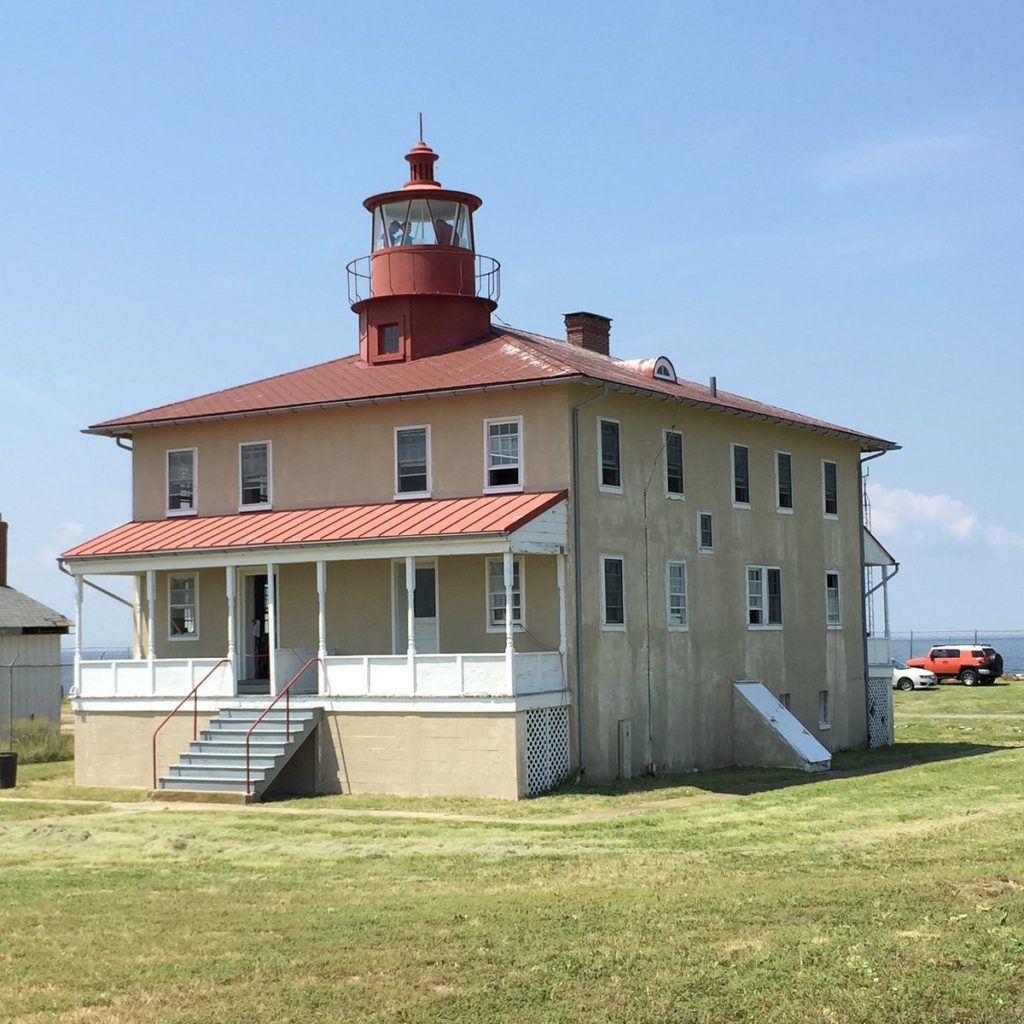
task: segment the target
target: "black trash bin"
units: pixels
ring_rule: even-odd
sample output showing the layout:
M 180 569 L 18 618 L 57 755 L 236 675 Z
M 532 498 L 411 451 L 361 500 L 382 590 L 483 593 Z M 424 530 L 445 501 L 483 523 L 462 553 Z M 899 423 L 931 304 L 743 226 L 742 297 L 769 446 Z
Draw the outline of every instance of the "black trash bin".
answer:
M 18 754 L 13 752 L 0 752 L 0 789 L 13 788 L 16 786 Z

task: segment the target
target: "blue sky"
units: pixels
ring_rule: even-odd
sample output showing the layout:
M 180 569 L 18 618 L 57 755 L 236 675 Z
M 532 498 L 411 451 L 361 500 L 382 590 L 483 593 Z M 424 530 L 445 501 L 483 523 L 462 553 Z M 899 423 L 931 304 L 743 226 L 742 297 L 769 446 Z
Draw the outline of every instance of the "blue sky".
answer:
M 1024 7 L 1019 2 L 537 3 L 32 3 L 0 1 L 0 514 L 11 523 L 10 584 L 70 614 L 73 588 L 54 566 L 57 552 L 130 518 L 129 456 L 108 440 L 78 433 L 91 422 L 353 352 L 357 322 L 347 306 L 344 264 L 369 248 L 364 196 L 401 184 L 421 110 L 443 183 L 482 195 L 477 247 L 503 263 L 501 318 L 514 325 L 561 337 L 563 312 L 584 308 L 613 317 L 613 353 L 624 358 L 666 353 L 681 374 L 898 441 L 904 449 L 871 463 L 873 528 L 903 565 L 891 592 L 894 629 L 1024 628 L 1024 485 L 1020 399 L 1024 313 Z M 86 644 L 112 644 L 127 637 L 127 623 L 103 598 L 87 599 Z

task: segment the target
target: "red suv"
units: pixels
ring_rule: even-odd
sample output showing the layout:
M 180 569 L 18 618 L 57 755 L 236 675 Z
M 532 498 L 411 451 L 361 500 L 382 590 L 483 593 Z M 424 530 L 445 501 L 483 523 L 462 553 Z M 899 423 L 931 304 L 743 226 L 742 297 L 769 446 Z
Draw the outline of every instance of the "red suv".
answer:
M 940 681 L 957 677 L 967 687 L 982 683 L 993 683 L 1003 672 L 1003 659 L 991 646 L 974 643 L 948 643 L 933 646 L 924 658 L 907 658 L 907 666 L 924 668 L 934 673 Z

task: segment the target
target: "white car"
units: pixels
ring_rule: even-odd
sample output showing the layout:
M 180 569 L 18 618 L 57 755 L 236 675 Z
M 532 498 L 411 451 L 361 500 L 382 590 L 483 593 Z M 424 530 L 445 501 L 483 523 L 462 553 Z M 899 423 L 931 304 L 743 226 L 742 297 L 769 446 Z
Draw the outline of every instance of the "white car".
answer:
M 920 689 L 932 689 L 938 687 L 938 679 L 935 674 L 922 668 L 910 667 L 903 661 L 896 659 L 891 659 L 890 663 L 893 671 L 893 688 L 905 691 Z

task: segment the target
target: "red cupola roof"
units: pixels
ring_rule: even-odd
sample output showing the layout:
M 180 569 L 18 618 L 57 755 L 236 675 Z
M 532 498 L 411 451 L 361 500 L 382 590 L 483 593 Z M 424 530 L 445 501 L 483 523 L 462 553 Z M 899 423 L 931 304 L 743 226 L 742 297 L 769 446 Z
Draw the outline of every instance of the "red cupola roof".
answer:
M 375 194 L 363 202 L 372 215 L 371 253 L 348 265 L 349 299 L 359 318 L 361 359 L 371 365 L 407 361 L 456 349 L 485 335 L 490 330 L 490 313 L 497 307 L 500 268 L 496 260 L 476 254 L 472 216 L 482 204 L 476 195 L 443 188 L 433 175 L 437 155 L 421 138 L 406 155 L 411 178 L 398 190 Z

